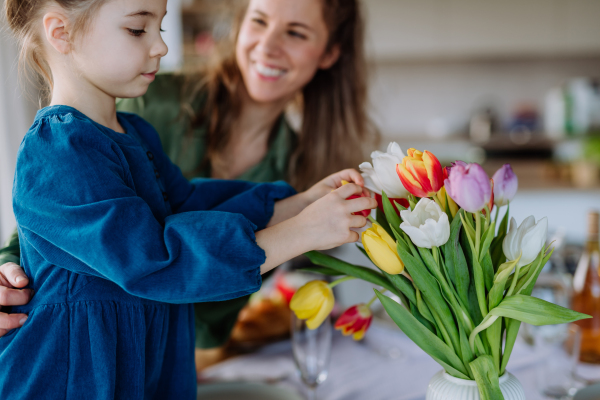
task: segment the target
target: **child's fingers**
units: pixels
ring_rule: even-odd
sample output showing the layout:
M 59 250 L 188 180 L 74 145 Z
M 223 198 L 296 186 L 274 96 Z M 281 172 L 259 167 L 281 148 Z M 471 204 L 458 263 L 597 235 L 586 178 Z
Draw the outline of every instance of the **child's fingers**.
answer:
M 377 202 L 374 198 L 366 197 L 357 198 L 353 199 L 347 201 L 349 207 L 348 211 L 352 213 L 357 212 L 364 210 L 373 209 L 377 207 Z
M 360 195 L 362 192 L 362 187 L 358 185 L 354 184 L 347 184 L 342 186 L 334 191 L 345 199 L 353 195 Z
M 8 288 L 4 286 L 0 286 L 0 306 L 12 306 L 23 305 L 27 304 L 30 300 L 32 295 L 32 289 L 22 289 L 24 290 Z
M 0 266 L 0 273 L 11 286 L 19 288 L 24 287 L 28 284 L 29 280 L 23 269 L 18 265 L 14 263 L 10 262 L 4 264 Z
M 353 169 L 347 169 L 339 172 L 338 175 L 341 180 L 343 180 L 354 183 L 360 186 L 364 186 L 364 180 L 362 176 L 357 170 Z M 341 185 L 341 182 L 339 182 L 339 185 Z
M 360 236 L 359 235 L 357 232 L 353 231 L 349 231 L 349 238 L 347 243 L 351 243 L 356 242 L 358 241 Z
M 350 222 L 349 227 L 352 228 L 361 228 L 365 226 L 367 222 L 367 218 L 361 215 L 352 215 L 350 218 Z
M 27 315 L 23 314 L 10 314 L 0 313 L 0 336 L 4 335 L 10 330 L 14 329 L 19 328 L 24 324 L 27 319 Z

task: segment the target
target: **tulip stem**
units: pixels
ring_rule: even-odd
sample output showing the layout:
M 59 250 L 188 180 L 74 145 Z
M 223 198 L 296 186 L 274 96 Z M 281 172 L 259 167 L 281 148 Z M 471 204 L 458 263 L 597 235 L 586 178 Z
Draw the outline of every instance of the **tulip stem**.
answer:
M 341 283 L 347 281 L 351 280 L 356 279 L 355 277 L 351 276 L 348 276 L 341 278 L 334 281 L 328 284 L 329 287 L 332 288 Z
M 368 220 L 374 224 L 378 223 L 377 222 L 370 214 L 367 218 Z
M 365 305 L 368 307 L 370 307 L 373 303 L 374 301 L 378 299 L 377 295 L 374 296 L 374 297 L 370 299 L 370 301 Z M 388 290 L 383 288 L 382 288 L 380 292 L 382 294 L 386 292 Z
M 479 254 L 480 245 L 481 225 L 481 220 L 479 212 L 474 213 L 476 225 L 475 250 L 475 254 Z

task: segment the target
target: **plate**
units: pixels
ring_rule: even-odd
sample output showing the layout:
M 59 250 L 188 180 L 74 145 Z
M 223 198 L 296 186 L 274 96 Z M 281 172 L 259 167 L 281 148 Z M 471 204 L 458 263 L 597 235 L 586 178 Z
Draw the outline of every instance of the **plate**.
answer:
M 198 393 L 197 400 L 288 400 L 303 400 L 300 396 L 295 393 L 280 387 L 257 383 L 226 382 L 226 383 L 205 384 L 198 386 Z
M 576 395 L 574 396 L 574 400 L 596 400 L 600 399 L 600 384 L 595 384 L 587 387 L 578 391 Z

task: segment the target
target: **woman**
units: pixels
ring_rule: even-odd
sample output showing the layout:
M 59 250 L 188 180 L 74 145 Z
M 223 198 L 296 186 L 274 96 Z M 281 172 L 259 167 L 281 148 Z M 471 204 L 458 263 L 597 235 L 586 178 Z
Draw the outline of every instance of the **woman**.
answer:
M 196 73 L 180 76 L 166 75 L 158 76 L 145 95 L 140 98 L 120 101 L 119 110 L 137 113 L 152 124 L 159 133 L 165 151 L 188 178 L 207 177 L 248 180 L 258 182 L 286 179 L 300 191 L 328 174 L 346 167 L 358 165 L 362 158 L 362 148 L 375 144 L 377 133 L 369 122 L 365 110 L 366 94 L 362 20 L 357 0 L 251 0 L 241 8 L 229 41 L 223 45 L 216 60 Z M 246 297 L 224 302 L 195 304 L 197 348 L 217 347 L 226 342 L 240 309 L 248 302 Z M 18 236 L 14 235 L 8 246 L 0 251 L 0 306 L 20 305 L 28 302 L 32 294 L 29 290 L 16 290 L 27 285 L 27 278 L 17 264 L 19 260 Z M 0 313 L 0 336 L 24 323 L 27 315 Z M 284 111 L 293 102 L 302 110 L 302 127 L 295 133 L 285 120 Z

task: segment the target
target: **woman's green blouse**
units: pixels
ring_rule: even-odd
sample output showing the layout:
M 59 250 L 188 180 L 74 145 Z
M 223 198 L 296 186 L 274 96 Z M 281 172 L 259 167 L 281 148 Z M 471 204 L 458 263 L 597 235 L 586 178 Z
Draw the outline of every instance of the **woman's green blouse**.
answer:
M 206 148 L 206 139 L 207 131 L 205 126 L 192 128 L 190 116 L 182 112 L 182 90 L 185 83 L 184 76 L 164 74 L 157 76 L 145 95 L 132 99 L 121 99 L 117 101 L 117 110 L 137 114 L 152 124 L 159 134 L 165 153 L 177 165 L 188 179 L 211 176 L 210 168 L 203 162 Z M 238 313 L 248 301 L 248 295 L 240 298 L 226 301 L 195 304 L 196 328 L 196 346 L 200 348 L 208 348 L 220 346 L 227 341 L 237 318 Z M 287 169 L 290 157 L 296 143 L 296 135 L 289 126 L 282 115 L 274 127 L 266 156 L 256 165 L 252 167 L 236 179 L 258 182 L 269 182 L 279 180 L 288 180 Z M 7 262 L 19 263 L 20 255 L 18 237 L 16 231 L 0 251 L 0 265 Z M 203 106 L 202 93 L 191 105 L 194 110 Z

